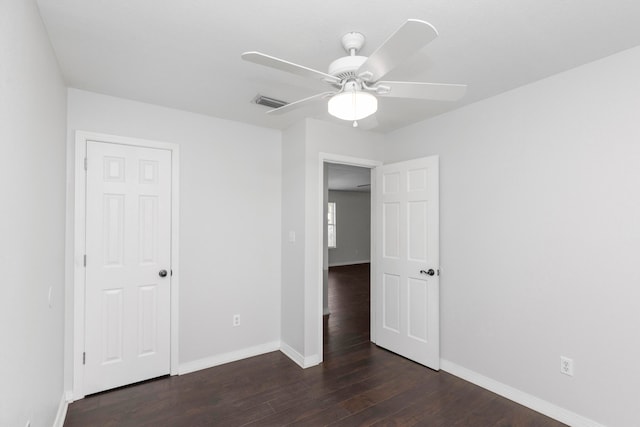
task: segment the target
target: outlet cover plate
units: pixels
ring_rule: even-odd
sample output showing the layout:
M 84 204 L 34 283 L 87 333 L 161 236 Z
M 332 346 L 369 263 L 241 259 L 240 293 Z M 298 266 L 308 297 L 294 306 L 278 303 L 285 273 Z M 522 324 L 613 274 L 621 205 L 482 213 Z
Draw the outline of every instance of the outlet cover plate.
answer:
M 573 360 L 570 358 L 561 355 L 560 360 L 560 371 L 561 373 L 569 376 L 573 376 L 574 374 L 574 367 Z

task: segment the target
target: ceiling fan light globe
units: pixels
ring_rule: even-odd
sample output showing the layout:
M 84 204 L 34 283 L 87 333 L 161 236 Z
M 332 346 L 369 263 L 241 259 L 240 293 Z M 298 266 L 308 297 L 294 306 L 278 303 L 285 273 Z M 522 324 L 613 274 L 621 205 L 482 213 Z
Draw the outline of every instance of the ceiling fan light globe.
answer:
M 368 92 L 358 91 L 345 91 L 335 95 L 328 101 L 328 112 L 333 116 L 342 120 L 355 121 L 363 119 L 373 114 L 377 111 L 378 102 L 376 97 Z

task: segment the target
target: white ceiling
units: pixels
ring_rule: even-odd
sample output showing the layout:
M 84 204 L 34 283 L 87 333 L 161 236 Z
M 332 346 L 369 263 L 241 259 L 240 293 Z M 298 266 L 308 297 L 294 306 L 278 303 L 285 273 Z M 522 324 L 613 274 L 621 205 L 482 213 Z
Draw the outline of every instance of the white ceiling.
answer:
M 328 190 L 370 192 L 371 173 L 371 169 L 367 168 L 341 164 L 334 164 L 328 163 Z
M 429 117 L 485 98 L 640 44 L 640 0 L 333 0 L 282 0 L 274 1 L 256 0 L 216 1 L 194 0 L 37 0 L 67 84 L 72 87 L 264 126 L 283 129 L 306 115 L 333 121 L 323 108 L 299 111 L 279 117 L 265 116 L 267 108 L 250 103 L 257 93 L 291 102 L 327 89 L 322 83 L 242 61 L 241 52 L 256 50 L 326 72 L 329 62 L 345 54 L 340 45 L 340 36 L 351 31 L 360 31 L 368 38 L 361 54 L 367 56 L 408 18 L 424 19 L 436 27 L 440 36 L 411 59 L 386 76 L 385 80 L 405 80 L 469 84 L 466 98 L 454 103 L 385 99 L 380 101 L 377 131 L 386 132 Z

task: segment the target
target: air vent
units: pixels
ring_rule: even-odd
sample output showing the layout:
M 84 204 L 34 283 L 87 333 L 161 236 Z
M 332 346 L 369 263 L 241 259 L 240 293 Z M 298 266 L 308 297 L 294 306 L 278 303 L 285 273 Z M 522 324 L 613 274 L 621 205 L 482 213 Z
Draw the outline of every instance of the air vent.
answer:
M 271 98 L 264 96 L 258 94 L 254 99 L 253 102 L 256 104 L 266 106 L 270 108 L 279 108 L 284 106 L 288 104 L 288 103 L 284 101 Z

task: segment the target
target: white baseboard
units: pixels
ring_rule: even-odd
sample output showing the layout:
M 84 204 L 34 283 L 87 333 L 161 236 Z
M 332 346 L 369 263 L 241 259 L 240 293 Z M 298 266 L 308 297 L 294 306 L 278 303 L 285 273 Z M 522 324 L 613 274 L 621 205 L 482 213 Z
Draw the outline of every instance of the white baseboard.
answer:
M 306 358 L 294 349 L 285 343 L 281 343 L 280 351 L 288 357 L 302 368 L 305 369 L 314 366 L 318 365 L 320 363 L 320 359 L 317 355 L 311 356 Z
M 531 395 L 465 368 L 447 360 L 441 359 L 441 369 L 451 374 L 495 393 L 499 395 L 561 422 L 574 427 L 605 427 L 605 426 L 587 418 Z
M 280 351 L 301 367 L 304 368 L 304 356 L 303 356 L 294 349 L 288 345 L 284 343 L 281 343 L 280 350 Z
M 370 263 L 370 260 L 360 260 L 356 261 L 352 261 L 333 263 L 329 263 L 328 267 L 334 267 L 351 265 L 362 264 Z
M 306 368 L 304 369 L 319 365 L 321 362 L 320 357 L 317 355 L 311 355 L 313 356 L 306 357 L 304 361 L 304 366 L 302 367 Z
M 55 419 L 53 423 L 53 427 L 63 427 L 66 417 L 68 406 L 71 400 L 69 399 L 71 395 L 70 392 L 63 392 L 58 408 Z
M 179 365 L 178 374 L 181 375 L 213 367 L 232 362 L 251 357 L 279 350 L 280 348 L 280 341 L 275 341 L 223 354 L 188 362 Z

